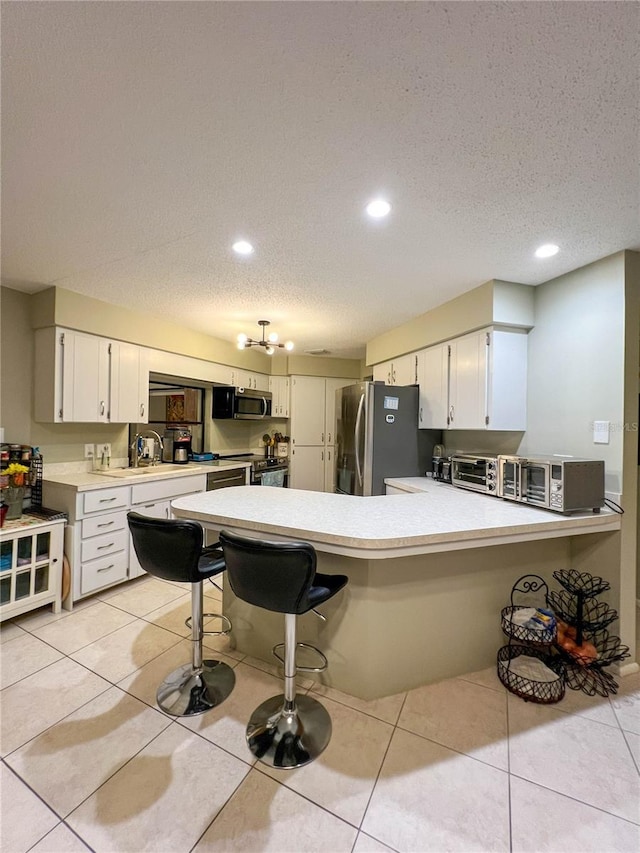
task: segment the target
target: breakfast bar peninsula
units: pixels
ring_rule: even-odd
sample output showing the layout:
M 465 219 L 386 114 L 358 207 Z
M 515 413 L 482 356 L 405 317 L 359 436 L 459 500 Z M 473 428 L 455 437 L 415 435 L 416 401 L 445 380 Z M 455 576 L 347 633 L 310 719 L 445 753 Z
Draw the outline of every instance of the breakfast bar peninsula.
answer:
M 321 648 L 330 664 L 321 677 L 324 683 L 362 699 L 372 699 L 492 665 L 501 642 L 500 611 L 506 604 L 515 579 L 533 572 L 550 580 L 554 569 L 580 567 L 586 553 L 607 551 L 620 530 L 620 517 L 608 511 L 565 516 L 468 492 L 423 478 L 387 482 L 409 490 L 405 494 L 363 497 L 287 489 L 244 487 L 205 492 L 172 501 L 173 516 L 196 520 L 215 535 L 223 528 L 251 537 L 273 540 L 304 540 L 317 550 L 319 572 L 347 574 L 350 584 L 322 608 L 326 623 L 311 611 L 298 619 L 300 640 Z M 225 583 L 223 608 L 233 623 L 232 640 L 239 651 L 271 662 L 271 647 L 282 641 L 283 627 L 281 615 L 260 610 L 237 599 Z M 577 538 L 590 544 L 588 548 L 572 547 Z

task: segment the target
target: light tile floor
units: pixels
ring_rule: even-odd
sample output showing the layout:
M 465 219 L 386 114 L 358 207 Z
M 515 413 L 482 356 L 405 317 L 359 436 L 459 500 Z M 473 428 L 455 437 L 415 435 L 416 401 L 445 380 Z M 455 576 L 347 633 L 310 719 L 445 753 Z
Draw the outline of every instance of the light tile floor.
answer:
M 569 691 L 564 701 L 551 707 L 525 703 L 506 692 L 491 669 L 370 702 L 300 679 L 301 689 L 314 691 L 331 713 L 334 736 L 319 760 L 300 770 L 276 772 L 252 760 L 243 733 L 250 713 L 267 696 L 282 692 L 275 667 L 236 653 L 225 639 L 205 638 L 211 653 L 235 668 L 237 686 L 220 708 L 189 720 L 172 718 L 155 707 L 155 691 L 163 676 L 190 656 L 184 619 L 189 613 L 188 589 L 145 577 L 82 602 L 73 612 L 53 615 L 47 607 L 12 621 L 0 629 L 2 677 L 0 846 L 4 853 L 63 853 L 67 851 L 183 853 L 190 851 L 250 851 L 375 853 L 379 851 L 489 851 L 573 853 L 640 851 L 640 674 L 622 680 L 618 694 L 606 700 Z M 219 592 L 208 586 L 207 605 L 219 603 Z

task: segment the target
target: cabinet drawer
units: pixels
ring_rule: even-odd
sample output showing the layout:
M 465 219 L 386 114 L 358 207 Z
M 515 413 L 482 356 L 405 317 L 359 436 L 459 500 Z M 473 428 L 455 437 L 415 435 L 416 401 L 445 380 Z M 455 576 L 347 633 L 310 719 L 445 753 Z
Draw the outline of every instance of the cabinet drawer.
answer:
M 132 504 L 151 503 L 205 490 L 206 484 L 206 474 L 197 474 L 191 476 L 175 478 L 154 482 L 148 482 L 132 485 Z
M 115 509 L 122 507 L 128 507 L 129 503 L 129 487 L 121 487 L 123 488 L 102 489 L 85 493 L 83 501 L 83 509 L 85 513 Z
M 116 513 L 108 514 L 92 518 L 82 520 L 82 538 L 85 539 L 95 536 L 127 529 L 127 516 L 126 512 L 120 512 Z
M 111 533 L 107 533 L 101 536 L 97 536 L 83 541 L 81 545 L 81 560 L 83 562 L 121 551 L 126 551 L 128 543 L 128 533 L 125 529 Z
M 119 581 L 126 580 L 128 565 L 128 552 L 120 552 L 115 554 L 82 564 L 81 569 L 81 594 L 84 595 Z

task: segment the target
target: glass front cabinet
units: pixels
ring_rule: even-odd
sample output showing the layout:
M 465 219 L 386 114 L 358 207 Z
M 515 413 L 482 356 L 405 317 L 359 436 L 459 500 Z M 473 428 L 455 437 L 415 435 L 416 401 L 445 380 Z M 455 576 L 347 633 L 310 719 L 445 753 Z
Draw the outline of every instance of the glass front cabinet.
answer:
M 22 520 L 6 523 L 0 532 L 0 622 L 51 602 L 54 614 L 60 612 L 62 580 L 64 519 L 48 522 L 25 520 L 24 515 Z

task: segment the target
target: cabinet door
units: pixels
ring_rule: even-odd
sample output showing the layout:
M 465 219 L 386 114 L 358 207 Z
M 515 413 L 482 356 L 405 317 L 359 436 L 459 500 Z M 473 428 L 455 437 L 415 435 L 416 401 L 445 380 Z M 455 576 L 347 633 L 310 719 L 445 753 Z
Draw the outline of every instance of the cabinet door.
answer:
M 291 432 L 293 446 L 323 445 L 325 429 L 325 379 L 320 377 L 308 377 L 296 376 L 292 378 L 291 393 Z
M 258 373 L 253 373 L 251 376 L 252 388 L 262 391 L 268 391 L 269 387 L 269 381 L 270 377 L 266 374 Z
M 148 371 L 146 367 L 146 352 L 136 345 L 120 342 L 111 342 L 111 422 L 118 423 L 148 423 Z
M 297 446 L 292 449 L 290 473 L 290 486 L 296 489 L 309 490 L 323 492 L 325 488 L 325 448 L 321 446 Z
M 422 351 L 417 356 L 418 361 L 417 368 L 419 388 L 419 428 L 443 429 L 447 428 L 449 365 L 448 344 L 441 344 Z
M 63 420 L 67 422 L 109 422 L 109 341 L 100 337 L 73 332 L 65 332 L 62 344 L 64 350 L 62 383 L 63 391 Z
M 170 519 L 170 502 L 167 500 L 137 505 L 131 508 L 135 511 L 147 517 L 165 519 Z M 131 534 L 129 532 L 129 570 L 128 575 L 130 579 L 145 574 L 138 560 L 132 540 Z
M 275 376 L 269 378 L 269 389 L 272 394 L 272 417 L 289 418 L 289 398 L 290 394 L 289 387 L 289 377 L 279 376 Z
M 411 385 L 416 383 L 416 359 L 415 354 L 409 354 L 392 360 L 392 374 L 393 384 L 401 386 Z
M 486 429 L 487 403 L 487 332 L 479 332 L 451 341 L 449 393 L 449 427 L 455 429 Z
M 373 366 L 373 381 L 382 381 L 386 384 L 389 385 L 393 384 L 392 377 L 392 361 L 386 361 Z
M 342 378 L 327 378 L 325 381 L 325 421 L 324 442 L 327 446 L 335 444 L 336 422 L 336 391 L 341 388 L 354 383 L 354 380 Z
M 335 459 L 336 449 L 334 445 L 325 446 L 324 461 L 324 468 L 325 472 L 324 479 L 324 492 L 335 493 L 336 479 L 336 472 Z

